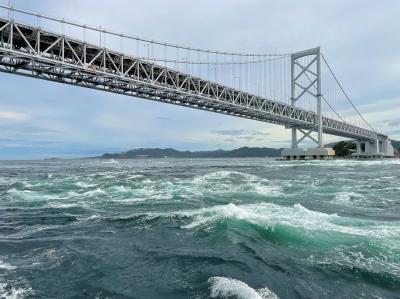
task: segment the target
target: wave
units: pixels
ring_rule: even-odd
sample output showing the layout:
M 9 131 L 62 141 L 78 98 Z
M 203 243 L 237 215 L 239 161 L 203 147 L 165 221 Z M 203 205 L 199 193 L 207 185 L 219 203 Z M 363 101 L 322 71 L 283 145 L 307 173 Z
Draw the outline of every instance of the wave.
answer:
M 326 166 L 333 167 L 338 167 L 342 168 L 344 166 L 364 166 L 387 165 L 400 165 L 400 159 L 383 159 L 381 160 L 367 160 L 363 161 L 359 160 L 338 160 L 322 161 L 318 160 L 306 161 L 298 161 L 284 162 L 278 161 L 278 165 L 285 165 L 302 166 L 300 165 L 308 166 L 310 165 L 315 166 L 328 167 Z
M 15 188 L 11 188 L 6 191 L 6 194 L 10 196 L 14 199 L 21 199 L 28 200 L 32 199 L 34 200 L 41 199 L 45 200 L 50 199 L 66 199 L 75 196 L 80 194 L 74 191 L 66 190 L 65 192 L 57 194 L 47 194 L 46 191 L 40 190 L 36 190 L 22 189 L 22 190 Z M 46 188 L 50 190 L 55 187 L 50 186 L 46 186 Z
M 207 280 L 210 285 L 210 294 L 211 298 L 225 298 L 248 299 L 280 299 L 277 295 L 271 291 L 267 287 L 257 290 L 252 288 L 242 281 L 231 278 L 223 277 L 212 277 Z
M 34 192 L 30 190 L 19 190 L 15 188 L 12 188 L 8 190 L 7 193 L 12 194 L 18 194 L 16 195 L 25 194 L 30 194 Z
M 333 198 L 330 202 L 337 205 L 341 207 L 348 207 L 358 209 L 363 209 L 367 212 L 375 211 L 376 214 L 378 209 L 381 216 L 384 213 L 390 213 L 390 209 L 387 208 L 390 206 L 397 205 L 398 199 L 396 196 L 392 196 L 392 194 L 399 191 L 400 187 L 396 187 L 382 188 L 375 190 L 369 190 L 366 187 L 353 186 L 352 190 L 346 190 L 335 193 Z M 366 191 L 368 190 L 368 194 Z
M 82 203 L 69 203 L 55 202 L 51 202 L 47 204 L 46 207 L 57 209 L 61 209 L 78 208 L 82 208 L 87 207 Z
M 84 192 L 82 195 L 84 196 L 91 197 L 99 195 L 103 195 L 107 193 L 106 192 L 100 188 L 98 188 L 96 189 Z
M 77 176 L 71 176 L 66 179 L 58 181 L 53 180 L 37 188 L 27 189 L 23 186 L 15 186 L 7 191 L 7 198 L 11 201 L 25 201 L 40 205 L 44 204 L 59 205 L 61 200 L 66 200 L 70 203 L 87 201 L 89 205 L 95 205 L 102 201 L 112 201 L 116 203 L 127 204 L 149 200 L 154 202 L 177 201 L 197 201 L 203 197 L 215 199 L 219 201 L 236 196 L 277 196 L 282 194 L 281 186 L 275 184 L 264 178 L 249 174 L 233 171 L 217 171 L 194 177 L 180 179 L 167 177 L 152 179 L 140 174 L 134 174 L 130 173 L 128 177 L 123 177 L 119 184 L 112 184 L 108 179 L 103 181 L 104 177 L 98 180 L 87 179 Z M 93 198 L 99 199 L 94 202 Z M 115 174 L 112 179 L 116 179 Z
M 223 220 L 241 220 L 267 229 L 273 231 L 279 228 L 298 228 L 304 231 L 325 232 L 333 232 L 346 235 L 361 236 L 369 236 L 379 238 L 400 237 L 400 224 L 397 222 L 390 222 L 366 220 L 352 218 L 342 217 L 335 214 L 328 214 L 308 209 L 299 204 L 291 206 L 282 206 L 270 203 L 242 205 L 231 204 L 215 206 L 198 210 L 190 211 L 189 214 L 193 215 L 194 219 L 190 224 L 183 226 L 183 228 L 193 228 L 205 225 L 214 224 Z M 179 214 L 188 214 L 188 212 Z
M 96 185 L 98 184 L 93 184 L 81 181 L 79 181 L 75 183 L 75 185 L 81 188 L 90 188 L 98 186 Z
M 138 180 L 121 185 L 107 187 L 101 190 L 110 197 L 109 199 L 116 202 L 138 202 L 147 200 L 162 201 L 177 199 L 196 200 L 200 197 L 207 196 L 214 196 L 231 195 L 237 193 L 254 193 L 266 196 L 273 196 L 281 194 L 281 188 L 273 184 L 267 180 L 256 176 L 233 171 L 219 171 L 192 178 L 180 179 L 161 179 L 154 180 L 137 175 Z M 88 193 L 94 190 L 83 193 L 84 196 L 93 195 Z
M 0 280 L 0 298 L 9 299 L 19 299 L 31 297 L 35 294 L 34 293 L 32 289 L 29 285 L 24 286 L 24 287 L 20 286 L 16 287 L 18 286 L 13 285 L 13 283 L 9 283 L 1 282 Z
M 8 263 L 6 263 L 0 260 L 0 270 L 14 270 L 18 267 L 12 265 Z
M 400 263 L 396 256 L 393 256 L 393 252 L 381 252 L 371 253 L 365 245 L 346 246 L 340 245 L 330 251 L 328 255 L 326 254 L 312 255 L 304 261 L 306 264 L 338 272 L 342 274 L 347 272 L 353 275 L 386 288 L 400 288 Z
M 364 201 L 366 197 L 361 194 L 354 192 L 338 192 L 340 193 L 336 193 L 334 200 L 336 202 L 338 202 L 344 204 L 348 204 L 351 202 L 357 202 Z
M 362 241 L 383 240 L 382 246 L 389 246 L 393 244 L 393 248 L 398 248 L 397 244 L 400 240 L 400 223 L 396 221 L 387 221 L 365 220 L 340 216 L 335 213 L 331 214 L 310 210 L 297 203 L 292 206 L 283 206 L 271 203 L 236 205 L 232 203 L 225 205 L 221 205 L 191 210 L 183 210 L 168 212 L 152 212 L 119 216 L 109 219 L 113 221 L 121 220 L 126 221 L 138 219 L 142 221 L 151 221 L 155 219 L 178 220 L 183 222 L 179 227 L 183 229 L 200 229 L 204 228 L 211 229 L 224 222 L 240 225 L 251 225 L 259 228 L 282 239 L 297 241 L 304 240 L 311 245 L 319 243 L 328 245 L 346 243 L 350 244 Z
M 255 175 L 234 171 L 216 171 L 218 172 L 213 172 L 200 176 L 194 178 L 187 182 L 191 185 L 196 186 L 201 192 L 206 193 L 212 192 L 215 193 L 231 193 L 250 192 L 257 193 L 261 195 L 281 195 L 281 187 L 273 184 L 268 180 Z

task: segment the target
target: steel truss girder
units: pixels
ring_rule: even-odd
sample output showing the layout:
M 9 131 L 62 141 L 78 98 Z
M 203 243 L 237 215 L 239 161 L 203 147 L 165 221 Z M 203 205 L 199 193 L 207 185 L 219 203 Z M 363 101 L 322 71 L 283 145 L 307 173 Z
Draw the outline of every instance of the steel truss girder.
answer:
M 143 98 L 161 102 L 221 113 L 277 124 L 296 127 L 310 130 L 316 126 L 317 114 L 312 111 L 308 111 L 279 102 L 259 97 L 245 92 L 173 70 L 153 63 L 68 37 L 0 18 L 0 71 L 73 85 Z M 323 117 L 324 132 L 335 135 L 352 138 L 374 139 L 387 137 L 365 129 Z

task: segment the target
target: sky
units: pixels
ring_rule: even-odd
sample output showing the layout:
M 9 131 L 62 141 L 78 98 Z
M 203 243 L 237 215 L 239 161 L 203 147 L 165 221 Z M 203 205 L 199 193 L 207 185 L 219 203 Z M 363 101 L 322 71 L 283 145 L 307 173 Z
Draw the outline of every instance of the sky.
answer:
M 68 19 L 87 24 L 98 25 L 115 31 L 188 46 L 238 52 L 288 53 L 320 46 L 353 101 L 368 121 L 377 129 L 395 139 L 400 139 L 400 40 L 398 32 L 400 25 L 400 1 L 330 1 L 306 0 L 302 1 L 236 0 L 205 0 L 201 1 L 169 0 L 148 0 L 144 1 L 124 0 L 66 0 L 62 1 L 44 0 L 11 0 L 14 7 Z M 231 149 L 243 146 L 288 147 L 290 143 L 290 131 L 281 126 L 202 111 L 29 78 L 0 73 L 1 96 L 0 101 L 0 159 L 39 159 L 47 157 L 84 157 L 142 147 L 171 147 L 182 150 L 200 150 Z M 324 135 L 325 142 L 336 141 L 335 137 Z M 3 5 L 9 1 L 0 0 Z

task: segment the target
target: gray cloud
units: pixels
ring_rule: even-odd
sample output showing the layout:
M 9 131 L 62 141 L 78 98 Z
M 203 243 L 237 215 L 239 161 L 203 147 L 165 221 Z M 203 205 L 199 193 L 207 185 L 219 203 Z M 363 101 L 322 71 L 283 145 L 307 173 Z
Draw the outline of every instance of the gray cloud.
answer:
M 214 130 L 210 132 L 213 134 L 224 136 L 237 136 L 245 134 L 247 134 L 247 131 L 245 130 L 236 130 L 233 129 L 229 130 Z
M 227 138 L 223 140 L 225 141 L 224 142 L 230 143 L 234 143 L 237 141 L 233 138 Z
M 400 126 L 400 117 L 399 119 L 395 119 L 387 121 L 386 122 L 387 125 L 392 127 L 396 127 Z
M 36 126 L 27 124 L 27 125 L 24 124 L 22 125 L 19 124 L 17 125 L 0 126 L 0 130 L 5 134 L 11 134 L 14 136 L 27 137 L 31 136 L 54 137 L 58 135 L 62 135 L 64 133 L 63 131 L 49 128 Z
M 169 121 L 167 122 L 172 121 L 173 121 L 173 118 L 162 116 L 157 116 L 156 119 L 163 121 Z
M 233 129 L 228 129 L 224 130 L 212 130 L 211 133 L 214 134 L 224 136 L 237 136 L 242 138 L 244 137 L 248 138 L 249 136 L 254 137 L 260 135 L 265 136 L 270 134 L 268 133 L 267 133 L 255 130 L 234 129 Z

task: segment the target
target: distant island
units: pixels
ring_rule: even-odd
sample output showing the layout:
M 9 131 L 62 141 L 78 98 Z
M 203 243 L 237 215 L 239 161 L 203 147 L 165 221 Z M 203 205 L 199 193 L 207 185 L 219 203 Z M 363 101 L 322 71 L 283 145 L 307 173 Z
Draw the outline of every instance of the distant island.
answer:
M 129 159 L 152 158 L 248 158 L 279 157 L 283 148 L 255 147 L 242 147 L 237 149 L 229 150 L 199 151 L 181 151 L 171 148 L 139 148 L 117 153 L 106 153 L 101 156 L 95 158 L 110 159 Z M 334 148 L 338 157 L 347 157 L 351 155 L 351 153 L 355 151 L 355 144 L 351 141 L 342 141 L 328 144 L 325 146 Z M 394 146 L 396 154 L 398 155 L 400 147 L 400 141 L 392 141 L 392 145 Z
M 242 147 L 237 149 L 231 150 L 200 151 L 181 151 L 170 148 L 163 149 L 159 148 L 142 148 L 134 149 L 119 153 L 105 153 L 99 158 L 110 159 L 126 159 L 149 158 L 166 158 L 164 157 L 173 158 L 241 158 L 264 157 L 279 157 L 282 149 L 263 147 Z

